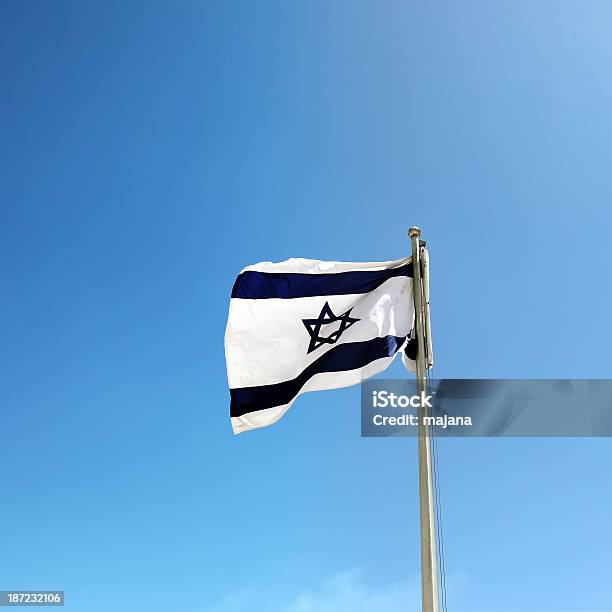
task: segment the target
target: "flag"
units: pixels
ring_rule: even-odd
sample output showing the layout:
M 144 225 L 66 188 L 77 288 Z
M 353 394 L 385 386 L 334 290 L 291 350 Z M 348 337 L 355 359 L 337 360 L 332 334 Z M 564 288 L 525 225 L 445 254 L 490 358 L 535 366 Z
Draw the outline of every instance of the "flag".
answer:
M 233 287 L 225 336 L 225 352 L 231 401 L 230 410 L 233 432 L 237 433 L 273 424 L 285 413 L 300 394 L 309 391 L 339 388 L 356 384 L 386 369 L 401 350 L 406 367 L 414 372 L 414 335 L 412 331 L 414 316 L 411 257 L 401 260 L 369 263 L 333 262 L 305 259 L 291 259 L 278 263 L 264 262 L 243 268 Z

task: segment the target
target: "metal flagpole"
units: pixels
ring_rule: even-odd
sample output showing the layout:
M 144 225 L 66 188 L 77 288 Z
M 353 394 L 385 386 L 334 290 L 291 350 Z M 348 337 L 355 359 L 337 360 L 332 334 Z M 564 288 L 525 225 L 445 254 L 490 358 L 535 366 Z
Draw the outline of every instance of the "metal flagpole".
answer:
M 435 522 L 432 481 L 432 462 L 429 431 L 429 426 L 423 420 L 428 414 L 427 406 L 419 406 L 418 411 L 418 461 L 419 483 L 421 564 L 422 612 L 439 612 Z M 413 283 L 413 290 L 415 313 L 415 327 L 417 343 L 416 373 L 417 391 L 421 397 L 427 396 L 427 362 L 425 346 L 425 320 L 421 266 L 421 253 L 420 228 L 412 226 L 407 233 L 412 243 Z

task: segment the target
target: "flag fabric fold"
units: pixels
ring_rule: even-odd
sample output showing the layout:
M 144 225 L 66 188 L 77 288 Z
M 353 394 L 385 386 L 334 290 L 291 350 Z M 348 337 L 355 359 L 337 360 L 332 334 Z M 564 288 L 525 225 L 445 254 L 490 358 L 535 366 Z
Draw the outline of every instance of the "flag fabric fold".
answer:
M 408 258 L 394 261 L 363 263 L 292 259 L 277 263 L 265 262 L 246 267 L 239 275 L 233 287 L 225 336 L 225 352 L 231 401 L 230 410 L 233 432 L 237 433 L 273 424 L 286 412 L 299 395 L 309 391 L 338 388 L 353 385 L 384 370 L 413 337 L 412 261 Z M 403 357 L 406 368 L 414 371 L 409 349 Z

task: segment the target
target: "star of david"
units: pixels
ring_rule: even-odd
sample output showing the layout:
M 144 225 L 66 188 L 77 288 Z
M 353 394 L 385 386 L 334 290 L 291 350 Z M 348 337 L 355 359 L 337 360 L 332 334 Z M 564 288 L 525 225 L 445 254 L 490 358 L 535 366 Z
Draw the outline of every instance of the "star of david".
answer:
M 335 344 L 345 330 L 361 319 L 349 317 L 352 309 L 348 310 L 340 316 L 336 316 L 331 309 L 327 301 L 321 311 L 317 319 L 304 319 L 302 320 L 310 336 L 310 341 L 307 353 L 312 352 L 324 344 Z M 338 321 L 340 321 L 339 328 L 326 337 L 321 336 L 321 327 Z

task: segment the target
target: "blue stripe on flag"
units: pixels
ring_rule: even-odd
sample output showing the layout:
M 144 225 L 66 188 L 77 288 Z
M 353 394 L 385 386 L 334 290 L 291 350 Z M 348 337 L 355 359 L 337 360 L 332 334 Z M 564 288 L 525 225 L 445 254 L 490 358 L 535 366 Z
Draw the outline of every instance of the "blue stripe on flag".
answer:
M 277 406 L 288 404 L 299 392 L 308 380 L 318 373 L 343 371 L 360 368 L 375 360 L 394 355 L 402 346 L 406 337 L 385 336 L 362 342 L 346 343 L 338 346 L 328 351 L 306 368 L 295 379 L 274 384 L 230 389 L 231 401 L 230 412 L 232 417 L 237 417 L 249 413 Z
M 235 282 L 231 298 L 252 299 L 283 298 L 287 299 L 305 297 L 332 295 L 361 294 L 369 292 L 377 288 L 387 280 L 394 277 L 405 276 L 413 278 L 412 262 L 403 266 L 391 269 L 371 271 L 355 271 L 319 274 L 287 273 L 247 271 L 240 274 Z

